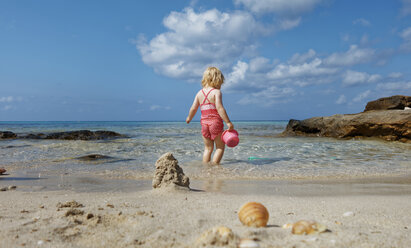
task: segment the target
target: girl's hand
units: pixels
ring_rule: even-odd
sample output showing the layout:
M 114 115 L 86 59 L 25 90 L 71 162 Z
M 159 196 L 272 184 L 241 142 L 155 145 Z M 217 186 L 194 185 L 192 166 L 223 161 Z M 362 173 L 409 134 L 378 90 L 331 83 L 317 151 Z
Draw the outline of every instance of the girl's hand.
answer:
M 234 125 L 230 122 L 228 122 L 227 124 L 226 122 L 228 129 L 229 130 L 233 130 L 234 129 Z
M 188 116 L 186 119 L 186 123 L 189 124 L 191 120 L 190 119 Z

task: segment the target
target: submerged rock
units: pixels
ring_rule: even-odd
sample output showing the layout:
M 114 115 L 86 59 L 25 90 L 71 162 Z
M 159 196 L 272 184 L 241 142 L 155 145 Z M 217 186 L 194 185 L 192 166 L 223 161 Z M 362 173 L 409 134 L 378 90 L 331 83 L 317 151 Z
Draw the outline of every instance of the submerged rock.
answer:
M 80 130 L 78 131 L 58 132 L 45 135 L 43 139 L 52 139 L 73 140 L 99 140 L 117 137 L 121 137 L 122 135 L 118 133 L 111 131 L 96 131 L 84 130 Z
M 3 168 L 0 168 L 0 175 L 6 172 L 7 170 Z
M 152 183 L 153 188 L 160 188 L 172 186 L 179 186 L 189 188 L 189 179 L 184 173 L 182 169 L 178 164 L 178 162 L 171 153 L 166 153 L 161 156 L 157 161 L 155 165 L 156 167 L 155 174 Z
M 13 139 L 17 138 L 17 135 L 15 133 L 8 131 L 0 131 L 0 139 Z
M 101 131 L 79 130 L 76 131 L 57 132 L 51 133 L 36 133 L 20 134 L 16 134 L 12 132 L 6 131 L 0 131 L 0 139 L 47 139 L 68 140 L 100 140 L 116 138 L 121 137 L 125 137 L 118 133 L 111 131 Z
M 92 154 L 84 156 L 83 156 L 76 158 L 76 159 L 84 161 L 94 161 L 98 160 L 111 159 L 112 157 L 99 154 Z
M 398 110 L 393 110 L 368 111 L 356 114 L 335 115 L 326 117 L 315 117 L 303 120 L 290 120 L 285 130 L 282 135 L 288 136 L 292 135 L 303 136 L 319 136 L 340 138 L 363 137 L 373 137 L 391 141 L 411 142 L 411 110 Z

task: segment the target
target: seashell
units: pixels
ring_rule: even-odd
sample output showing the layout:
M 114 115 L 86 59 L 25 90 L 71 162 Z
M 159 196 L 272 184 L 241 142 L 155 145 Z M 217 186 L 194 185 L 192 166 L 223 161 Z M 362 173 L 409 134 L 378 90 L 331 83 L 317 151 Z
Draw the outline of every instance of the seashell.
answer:
M 283 225 L 282 228 L 285 229 L 289 229 L 293 227 L 293 224 L 291 223 L 287 223 Z
M 354 216 L 354 212 L 349 211 L 347 212 L 346 212 L 342 215 L 345 217 L 347 217 Z
M 314 221 L 308 221 L 302 220 L 293 224 L 292 231 L 293 234 L 299 234 L 297 235 L 306 234 L 313 234 L 325 232 L 327 229 L 325 225 L 318 223 Z
M 259 248 L 260 246 L 257 242 L 251 239 L 241 239 L 239 244 L 238 247 L 239 248 Z
M 265 227 L 267 224 L 269 218 L 269 214 L 266 208 L 261 203 L 253 202 L 248 202 L 241 207 L 238 213 L 239 218 L 242 224 L 252 227 Z

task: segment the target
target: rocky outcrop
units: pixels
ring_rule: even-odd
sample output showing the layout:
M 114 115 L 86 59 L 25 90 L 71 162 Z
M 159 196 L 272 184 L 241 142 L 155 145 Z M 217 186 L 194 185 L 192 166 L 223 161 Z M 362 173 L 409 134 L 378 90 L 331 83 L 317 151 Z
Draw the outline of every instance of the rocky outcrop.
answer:
M 157 161 L 155 165 L 156 167 L 155 174 L 152 183 L 153 188 L 172 188 L 178 186 L 184 187 L 188 189 L 190 184 L 189 179 L 184 173 L 182 169 L 178 164 L 178 162 L 170 152 L 162 155 Z
M 290 120 L 285 130 L 281 135 L 288 136 L 317 136 L 341 138 L 364 137 L 373 137 L 391 141 L 398 141 L 411 143 L 411 109 L 407 109 L 403 110 L 391 110 L 369 111 L 356 114 L 337 115 L 325 117 L 316 117 L 303 120 Z
M 374 101 L 368 102 L 365 108 L 364 112 L 374 110 L 386 110 L 399 109 L 403 110 L 406 107 L 411 107 L 411 96 L 396 95 L 396 96 L 387 97 L 378 99 Z
M 45 134 L 43 133 L 16 134 L 12 132 L 6 131 L 0 131 L 0 139 L 45 139 L 69 140 L 99 140 L 123 137 L 123 135 L 112 131 L 99 131 L 81 130 L 76 131 L 57 132 Z

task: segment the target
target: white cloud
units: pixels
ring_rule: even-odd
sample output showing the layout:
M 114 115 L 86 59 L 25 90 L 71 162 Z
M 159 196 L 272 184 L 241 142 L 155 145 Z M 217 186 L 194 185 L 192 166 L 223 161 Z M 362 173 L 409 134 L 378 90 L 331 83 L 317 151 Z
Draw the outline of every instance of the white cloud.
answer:
M 10 110 L 14 107 L 11 105 L 7 105 L 3 107 L 3 110 L 6 111 Z
M 310 11 L 314 9 L 314 7 L 320 3 L 324 0 L 234 0 L 235 4 L 239 5 L 241 4 L 254 13 L 259 14 L 274 13 L 283 16 L 297 16 Z
M 172 108 L 169 106 L 153 105 L 151 107 L 150 105 L 150 109 L 151 111 L 164 110 L 169 110 Z
M 280 20 L 278 24 L 279 24 L 279 29 L 284 30 L 288 30 L 298 26 L 299 25 L 301 21 L 301 17 L 297 17 L 297 18 L 288 19 L 284 19 Z
M 270 65 L 270 60 L 264 57 L 258 57 L 251 59 L 249 63 L 249 68 L 251 72 L 266 72 L 271 69 L 273 65 L 271 63 Z
M 356 96 L 353 100 L 353 102 L 360 102 L 367 98 L 370 94 L 371 92 L 372 91 L 368 90 L 364 92 L 363 92 Z
M 280 64 L 275 67 L 272 71 L 268 73 L 268 78 L 273 79 L 295 78 L 302 77 L 307 77 L 326 75 L 334 74 L 339 70 L 335 68 L 328 68 L 323 66 L 323 62 L 320 58 L 316 58 L 310 62 L 301 64 L 292 65 Z
M 306 62 L 306 61 L 311 59 L 315 57 L 316 53 L 313 49 L 308 49 L 310 50 L 306 53 L 301 54 L 297 53 L 292 56 L 292 57 L 288 62 L 291 64 L 300 64 Z
M 399 82 L 394 82 L 382 83 L 378 84 L 377 87 L 378 90 L 387 91 L 398 91 L 403 93 L 401 94 L 411 94 L 410 89 L 411 91 L 411 81 L 397 81 Z
M 411 0 L 402 0 L 403 5 L 401 10 L 401 14 L 404 16 L 409 15 L 407 14 L 411 14 Z
M 367 20 L 363 18 L 360 18 L 353 21 L 354 26 L 355 25 L 360 25 L 366 27 L 371 26 L 371 23 Z
M 193 79 L 199 80 L 205 68 L 209 65 L 215 65 L 223 69 L 229 68 L 239 57 L 253 53 L 256 47 L 255 38 L 269 32 L 259 23 L 258 23 L 250 13 L 238 11 L 231 13 L 221 12 L 215 9 L 197 13 L 191 8 L 187 8 L 182 12 L 172 12 L 164 19 L 163 24 L 169 31 L 158 35 L 148 42 L 140 38 L 137 44 L 137 48 L 140 52 L 144 63 L 154 68 L 156 72 L 174 78 L 180 78 L 188 80 Z
M 13 96 L 9 96 L 5 97 L 0 97 L 0 102 L 13 102 L 15 100 Z
M 297 95 L 297 93 L 293 88 L 289 87 L 280 88 L 275 86 L 272 86 L 268 88 L 258 92 L 250 94 L 246 96 L 237 103 L 240 104 L 261 104 L 265 106 L 269 106 L 279 102 L 287 102 L 289 98 L 289 97 Z
M 404 41 L 401 45 L 400 49 L 406 52 L 411 52 L 411 27 L 409 27 L 405 29 L 400 33 L 400 37 L 402 37 Z
M 340 95 L 336 102 L 336 104 L 342 104 L 346 103 L 347 100 L 346 99 L 345 95 Z
M 372 49 L 366 48 L 360 48 L 356 45 L 351 45 L 348 51 L 344 53 L 333 53 L 323 61 L 328 65 L 339 66 L 350 66 L 358 64 L 365 63 L 371 61 L 374 57 L 376 52 Z
M 235 90 L 236 86 L 242 86 L 242 82 L 244 82 L 245 76 L 249 66 L 248 64 L 242 61 L 238 61 L 236 65 L 233 66 L 232 72 L 228 74 L 226 81 L 223 88 L 231 90 Z
M 363 72 L 360 72 L 349 70 L 343 74 L 343 85 L 348 86 L 352 86 L 360 84 L 369 83 L 374 83 L 381 80 L 382 78 L 381 76 L 377 74 L 373 74 L 371 75 L 367 73 Z
M 398 72 L 392 72 L 394 73 L 390 73 L 389 76 L 391 78 L 400 78 L 404 75 L 402 73 Z

